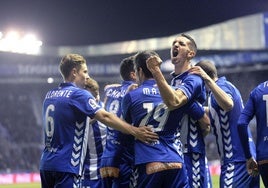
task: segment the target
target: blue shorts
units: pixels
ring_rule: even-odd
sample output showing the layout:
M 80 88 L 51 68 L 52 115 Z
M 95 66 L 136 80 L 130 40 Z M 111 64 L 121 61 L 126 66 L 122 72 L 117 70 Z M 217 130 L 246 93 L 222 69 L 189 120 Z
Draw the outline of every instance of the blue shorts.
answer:
M 138 188 L 157 188 L 170 187 L 189 188 L 188 181 L 187 172 L 186 174 L 186 169 L 183 164 L 178 168 L 163 169 L 159 168 L 158 162 L 156 162 L 156 165 L 150 166 L 149 165 L 153 163 L 142 164 L 137 166 L 134 168 L 131 178 L 131 186 L 129 187 Z M 168 166 L 167 163 L 161 163 L 165 165 L 162 166 Z
M 187 170 L 188 177 L 189 179 L 189 183 L 190 187 L 197 187 L 208 188 L 212 187 L 212 182 L 208 165 L 206 157 L 204 154 L 196 153 L 185 153 L 184 155 L 184 159 Z
M 262 178 L 263 183 L 265 187 L 268 187 L 268 163 L 264 163 L 266 164 L 262 164 L 260 165 L 259 163 L 259 171 Z
M 130 179 L 133 171 L 133 166 L 128 164 L 123 163 L 120 165 L 119 172 L 119 177 L 114 179 L 113 184 L 113 188 L 122 188 L 129 187 L 130 183 Z
M 120 159 L 115 157 L 112 157 L 108 158 L 101 158 L 100 173 L 102 183 L 102 187 L 105 188 L 111 188 L 113 184 L 113 181 L 114 179 L 119 177 L 119 171 Z
M 259 176 L 255 177 L 250 176 L 247 171 L 246 166 L 246 162 L 235 162 L 233 163 L 228 163 L 224 164 L 221 166 L 220 185 L 221 188 L 226 187 L 230 187 L 243 188 L 247 187 L 254 188 L 259 188 L 260 186 Z
M 41 183 L 41 187 L 44 188 L 50 188 L 55 187 L 59 188 L 76 187 L 81 187 L 81 176 L 79 176 L 75 174 L 67 172 L 63 172 L 49 171 L 40 170 Z
M 121 160 L 117 158 L 104 158 L 106 159 L 102 159 L 100 171 L 100 174 L 102 179 L 102 183 L 103 187 L 107 188 L 111 188 L 111 187 L 115 188 L 124 187 L 129 187 L 130 177 L 132 173 L 132 169 L 133 169 L 132 165 L 121 162 Z
M 90 180 L 90 178 L 84 177 L 81 182 L 82 182 L 82 188 L 90 188 L 88 187 L 93 188 L 101 188 L 102 186 L 102 182 L 101 178 L 94 180 Z

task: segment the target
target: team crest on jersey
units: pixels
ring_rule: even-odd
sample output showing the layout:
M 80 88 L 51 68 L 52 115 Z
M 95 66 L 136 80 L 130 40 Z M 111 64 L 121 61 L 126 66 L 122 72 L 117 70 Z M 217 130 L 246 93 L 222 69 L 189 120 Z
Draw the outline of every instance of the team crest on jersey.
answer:
M 175 80 L 175 86 L 183 85 L 182 84 L 182 80 Z
M 98 105 L 94 99 L 89 99 L 89 101 L 88 102 L 90 106 L 94 109 L 98 107 Z

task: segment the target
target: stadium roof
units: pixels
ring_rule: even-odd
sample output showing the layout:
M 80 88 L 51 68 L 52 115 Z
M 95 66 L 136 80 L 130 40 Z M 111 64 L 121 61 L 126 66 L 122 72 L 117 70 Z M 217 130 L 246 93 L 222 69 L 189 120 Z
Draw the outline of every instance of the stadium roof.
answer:
M 175 34 L 218 23 L 234 18 L 248 15 L 256 13 L 268 11 L 268 1 L 264 0 L 235 0 L 233 1 L 223 0 L 146 0 L 58 0 L 1 0 L 0 13 L 0 30 L 17 29 L 35 32 L 43 42 L 43 45 L 50 46 L 75 46 L 100 44 L 132 40 L 166 36 Z

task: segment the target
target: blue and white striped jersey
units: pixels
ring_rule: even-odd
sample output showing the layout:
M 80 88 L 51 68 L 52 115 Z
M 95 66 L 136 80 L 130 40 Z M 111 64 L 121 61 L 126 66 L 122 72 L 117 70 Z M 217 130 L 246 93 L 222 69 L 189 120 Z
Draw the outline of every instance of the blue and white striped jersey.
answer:
M 116 157 L 122 159 L 126 157 L 132 160 L 132 154 L 128 155 L 128 151 L 125 150 L 129 147 L 127 142 L 130 135 L 126 135 L 116 130 L 109 127 L 108 126 L 107 133 L 106 146 L 104 152 L 102 156 L 103 160 L 105 158 L 112 158 Z M 129 86 L 135 82 L 131 81 L 122 81 L 121 85 L 119 87 L 118 85 L 107 87 L 105 90 L 106 101 L 105 102 L 105 110 L 106 110 L 117 115 L 117 116 L 121 118 L 122 114 L 121 105 L 122 98 L 125 94 Z M 119 164 L 117 160 L 116 164 L 112 164 L 110 165 L 114 165 L 118 167 Z M 125 157 L 122 156 L 124 153 Z M 126 144 L 126 148 L 124 147 Z
M 41 156 L 40 169 L 50 171 L 68 172 L 82 175 L 84 160 L 86 155 L 88 135 L 88 117 L 93 118 L 96 113 L 101 107 L 96 102 L 94 97 L 86 90 L 78 88 L 72 83 L 63 83 L 57 88 L 52 90 L 47 93 L 43 103 L 43 121 L 45 140 L 45 147 Z
M 220 77 L 216 82 L 217 85 L 230 96 L 233 101 L 234 105 L 231 111 L 227 112 L 220 108 L 211 92 L 209 96 L 209 102 L 208 100 L 209 106 L 210 115 L 212 130 L 216 137 L 216 139 L 218 150 L 222 163 L 237 162 L 241 162 L 246 160 L 244 155 L 242 146 L 238 135 L 237 122 L 243 108 L 243 103 L 241 95 L 237 88 L 234 85 L 227 81 L 225 77 Z M 251 146 L 253 150 L 255 147 L 249 128 L 248 130 L 251 140 Z
M 190 113 L 193 118 L 197 120 L 204 116 L 204 110 L 202 106 L 196 102 L 187 104 L 182 107 L 175 110 L 170 111 L 167 107 L 163 102 L 160 93 L 156 84 L 155 80 L 146 80 L 136 89 L 126 94 L 122 101 L 122 106 L 123 116 L 126 121 L 133 124 L 135 126 L 140 126 L 144 125 L 152 127 L 154 131 L 158 133 L 159 137 L 159 141 L 155 143 L 149 144 L 145 144 L 139 140 L 135 140 L 134 149 L 135 147 L 135 163 L 136 165 L 145 163 L 158 161 L 159 162 L 183 162 L 182 146 L 179 138 L 178 138 L 176 133 L 180 130 L 180 126 L 179 122 L 185 113 Z
M 178 89 L 182 90 L 187 97 L 189 102 L 193 102 L 195 100 L 199 102 L 200 104 L 204 104 L 204 103 L 206 99 L 206 94 L 204 82 L 200 76 L 193 74 L 189 74 L 187 71 L 179 75 L 174 75 L 176 74 L 172 73 L 173 78 L 171 81 L 171 85 L 175 87 L 178 87 Z M 186 115 L 182 118 L 181 123 L 182 126 L 181 131 L 181 140 L 183 144 L 184 149 L 184 153 L 189 153 L 193 152 L 198 153 L 205 154 L 205 143 L 203 137 L 202 132 L 196 123 L 197 122 L 190 117 L 191 116 Z
M 85 176 L 89 178 L 91 180 L 95 180 L 100 178 L 100 174 L 99 170 L 101 163 L 101 158 L 106 144 L 107 126 L 100 122 L 92 118 L 89 122 L 88 141 L 87 148 L 88 148 L 86 157 L 85 162 L 85 173 L 84 171 Z M 101 107 L 105 107 L 102 101 L 99 101 L 98 103 Z

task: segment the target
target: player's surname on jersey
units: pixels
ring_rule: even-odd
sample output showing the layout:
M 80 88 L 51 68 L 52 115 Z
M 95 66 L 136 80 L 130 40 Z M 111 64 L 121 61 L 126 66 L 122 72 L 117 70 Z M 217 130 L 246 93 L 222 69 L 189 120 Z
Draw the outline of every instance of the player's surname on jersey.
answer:
M 126 90 L 118 91 L 119 90 L 108 89 L 106 93 L 107 97 L 111 97 L 118 98 L 124 96 L 126 92 Z
M 46 95 L 46 99 L 56 97 L 65 97 L 67 98 L 71 96 L 69 95 L 73 92 L 70 90 L 57 90 L 55 91 L 49 91 Z
M 148 95 L 156 95 L 160 94 L 157 88 L 143 88 L 143 94 Z

